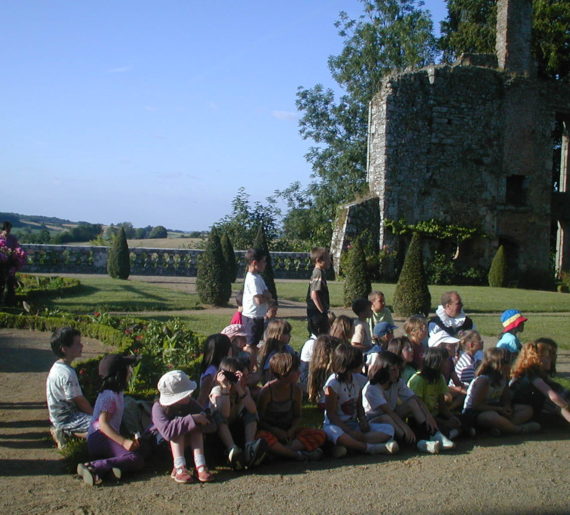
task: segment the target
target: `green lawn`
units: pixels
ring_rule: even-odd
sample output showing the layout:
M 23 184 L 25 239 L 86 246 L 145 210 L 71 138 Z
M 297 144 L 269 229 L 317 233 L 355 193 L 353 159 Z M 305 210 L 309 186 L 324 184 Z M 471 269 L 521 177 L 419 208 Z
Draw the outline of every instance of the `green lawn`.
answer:
M 470 313 L 477 313 L 500 312 L 509 308 L 515 308 L 527 313 L 534 312 L 570 312 L 570 294 L 545 291 L 504 288 L 495 288 L 475 286 L 439 286 L 433 285 L 429 287 L 432 297 L 432 309 L 436 308 L 442 293 L 451 290 L 457 290 L 462 297 L 466 310 Z M 307 289 L 307 281 L 276 281 L 279 298 L 300 302 L 305 302 Z M 343 282 L 334 281 L 328 282 L 331 300 L 331 305 L 335 307 L 343 305 Z M 379 290 L 385 293 L 387 305 L 391 305 L 395 288 L 395 284 L 373 283 L 373 290 Z
M 191 309 L 196 309 L 199 305 L 197 295 L 165 288 L 140 281 L 130 280 L 123 281 L 115 278 L 81 278 L 81 286 L 78 291 L 65 297 L 49 299 L 44 302 L 47 307 L 80 314 L 96 311 L 161 311 Z

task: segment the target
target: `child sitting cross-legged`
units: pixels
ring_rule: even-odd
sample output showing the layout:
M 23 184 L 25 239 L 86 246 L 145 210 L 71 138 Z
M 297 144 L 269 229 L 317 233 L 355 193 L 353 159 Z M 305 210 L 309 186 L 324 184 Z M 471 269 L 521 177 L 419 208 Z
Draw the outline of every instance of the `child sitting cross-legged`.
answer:
M 247 386 L 247 370 L 243 370 L 247 365 L 234 358 L 226 357 L 221 361 L 216 378 L 216 382 L 209 395 L 211 409 L 214 420 L 218 425 L 218 434 L 228 451 L 228 461 L 234 470 L 241 470 L 245 468 L 252 468 L 260 464 L 265 457 L 267 448 L 265 441 L 260 439 L 255 439 L 258 418 L 256 405 Z M 236 444 L 233 436 L 239 433 L 245 443 L 244 450 Z
M 445 396 L 448 392 L 447 383 L 443 374 L 444 369 L 449 359 L 449 355 L 446 349 L 430 348 L 425 353 L 421 369 L 408 382 L 408 386 L 425 404 L 436 421 L 437 429 L 434 434 L 429 435 L 429 439 L 439 441 L 443 449 L 452 449 L 455 445 L 451 439 L 459 434 L 461 427 L 461 420 L 451 413 L 445 401 Z M 444 436 L 444 432 L 451 437 Z
M 463 409 L 463 415 L 465 423 L 474 426 L 490 429 L 492 433 L 499 435 L 505 433 L 510 434 L 529 433 L 539 431 L 541 427 L 537 422 L 528 422 L 534 413 L 530 405 L 513 404 L 507 383 L 511 368 L 511 355 L 507 350 L 494 347 L 485 352 L 483 361 L 477 370 L 475 379 L 469 385 Z
M 298 460 L 313 460 L 320 459 L 323 454 L 320 448 L 327 438 L 323 430 L 299 427 L 301 416 L 302 391 L 298 383 L 300 373 L 299 368 L 300 361 L 297 355 L 282 352 L 274 354 L 269 361 L 272 374 L 275 378 L 264 386 L 260 392 L 257 404 L 260 420 L 259 425 L 261 429 L 256 436 L 265 440 L 269 447 L 269 451 L 274 454 Z
M 346 452 L 347 448 L 371 454 L 392 454 L 398 452 L 398 444 L 392 439 L 394 432 L 392 425 L 380 423 L 369 423 L 365 416 L 362 401 L 362 390 L 367 378 L 358 372 L 362 369 L 363 357 L 360 350 L 348 344 L 340 344 L 335 349 L 332 359 L 332 374 L 325 384 L 325 414 L 323 428 L 328 438 L 336 446 L 332 454 L 337 457 L 343 456 Z
M 369 382 L 365 386 L 363 392 L 363 404 L 367 419 L 371 422 L 379 422 L 388 423 L 395 428 L 395 437 L 398 441 L 416 445 L 418 450 L 436 455 L 441 449 L 441 442 L 428 438 L 437 432 L 437 423 L 425 405 L 405 383 L 400 376 L 402 368 L 402 358 L 391 351 L 381 351 L 376 357 L 368 371 Z M 408 417 L 412 418 L 414 422 L 413 429 L 404 421 Z

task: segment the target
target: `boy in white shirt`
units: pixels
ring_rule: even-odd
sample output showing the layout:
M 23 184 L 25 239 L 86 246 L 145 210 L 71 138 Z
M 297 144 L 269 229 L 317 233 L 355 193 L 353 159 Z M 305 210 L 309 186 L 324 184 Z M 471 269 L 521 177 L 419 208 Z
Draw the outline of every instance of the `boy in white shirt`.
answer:
M 264 250 L 260 249 L 249 249 L 246 253 L 245 257 L 248 264 L 248 270 L 244 282 L 242 318 L 247 340 L 246 352 L 254 352 L 259 342 L 263 338 L 264 324 L 264 318 L 267 312 L 272 296 L 263 279 L 261 274 L 265 269 L 267 256 Z
M 46 394 L 50 421 L 53 425 L 50 431 L 58 447 L 62 448 L 65 444 L 65 435 L 85 436 L 89 427 L 93 410 L 91 404 L 84 396 L 80 386 L 76 372 L 71 366 L 73 360 L 80 357 L 82 353 L 81 332 L 68 326 L 57 330 L 53 333 L 50 344 L 53 352 L 60 358 L 53 365 L 49 372 L 46 384 Z

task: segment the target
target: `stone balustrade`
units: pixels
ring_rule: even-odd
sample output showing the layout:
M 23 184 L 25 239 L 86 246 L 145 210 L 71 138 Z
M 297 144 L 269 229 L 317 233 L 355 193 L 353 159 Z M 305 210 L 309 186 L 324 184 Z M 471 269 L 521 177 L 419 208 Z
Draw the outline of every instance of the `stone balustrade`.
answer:
M 22 271 L 30 273 L 63 273 L 106 274 L 107 258 L 109 247 L 99 246 L 75 246 L 31 244 L 23 244 L 22 248 L 28 253 L 28 263 Z M 197 273 L 197 261 L 204 250 L 184 249 L 132 248 L 130 251 L 131 275 L 154 275 L 195 277 Z M 308 279 L 313 268 L 307 252 L 272 252 L 271 256 L 275 278 Z M 237 276 L 242 277 L 245 269 L 244 251 L 235 251 L 236 257 L 239 263 Z

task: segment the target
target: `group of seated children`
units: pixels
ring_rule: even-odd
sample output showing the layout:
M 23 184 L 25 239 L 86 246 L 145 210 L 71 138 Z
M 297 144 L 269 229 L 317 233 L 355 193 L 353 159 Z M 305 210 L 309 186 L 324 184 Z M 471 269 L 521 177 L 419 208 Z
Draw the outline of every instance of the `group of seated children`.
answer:
M 310 336 L 299 357 L 289 344 L 292 329 L 288 321 L 265 317 L 272 298 L 260 275 L 265 266 L 265 256 L 258 251 L 248 252 L 249 266 L 243 294 L 242 325 L 236 316 L 220 334 L 211 335 L 205 341 L 198 385 L 179 369 L 168 372 L 158 382 L 159 397 L 152 408 L 152 424 L 148 431 L 156 442 L 167 442 L 174 461 L 171 476 L 177 483 L 208 482 L 214 479 L 206 464 L 203 439 L 217 439 L 225 449 L 228 462 L 234 470 L 253 469 L 269 454 L 295 460 L 321 459 L 326 440 L 332 456 L 341 457 L 350 450 L 373 454 L 395 454 L 401 446 L 412 445 L 420 451 L 435 454 L 455 446 L 454 440 L 459 434 L 472 435 L 484 429 L 497 434 L 525 434 L 541 429 L 537 420 L 543 413 L 558 413 L 570 423 L 568 393 L 552 380 L 556 362 L 556 343 L 546 338 L 514 347 L 519 352 L 512 368 L 514 353 L 500 346 L 487 349 L 481 360 L 482 340 L 477 330 L 468 330 L 453 338 L 439 338 L 439 346 L 426 346 L 427 322 L 422 316 L 409 317 L 403 326 L 406 336 L 394 338 L 395 326 L 380 291 L 353 303 L 356 320 L 342 315 L 335 318 L 328 312 L 328 292 L 323 272 L 330 261 L 327 254 L 316 248 L 316 271 L 312 276 L 307 295 Z M 87 484 L 98 484 L 105 475 L 119 479 L 123 472 L 141 469 L 147 449 L 139 435 L 126 438 L 119 431 L 124 408 L 123 394 L 131 371 L 132 358 L 116 354 L 104 356 L 99 365 L 102 386 L 93 409 L 83 395 L 71 362 L 82 354 L 81 336 L 75 329 L 65 328 L 55 332 L 50 345 L 59 358 L 48 375 L 47 396 L 54 437 L 61 441 L 64 434 L 87 435 L 90 462 L 79 464 L 77 470 Z M 301 408 L 305 396 L 323 411 L 323 429 L 301 427 Z M 504 330 L 516 336 L 527 319 L 511 309 L 502 316 Z M 185 448 L 192 450 L 193 467 L 187 467 Z M 198 389 L 196 401 L 191 396 Z

